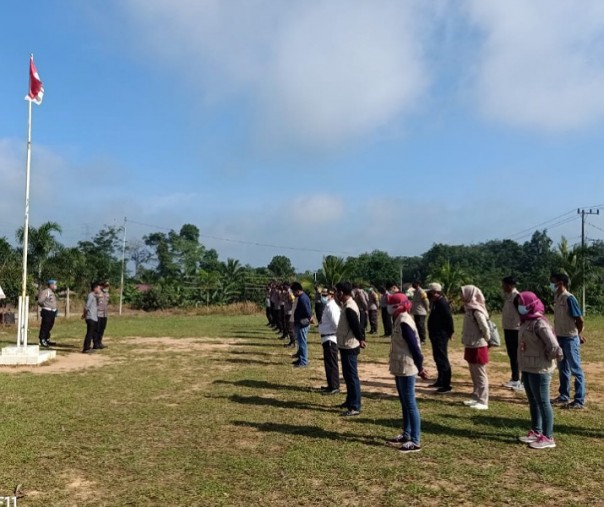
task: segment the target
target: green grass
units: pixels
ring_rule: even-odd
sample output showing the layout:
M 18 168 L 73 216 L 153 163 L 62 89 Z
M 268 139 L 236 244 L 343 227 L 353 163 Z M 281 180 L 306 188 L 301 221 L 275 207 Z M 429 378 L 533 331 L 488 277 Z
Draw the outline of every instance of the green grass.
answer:
M 362 416 L 348 420 L 341 419 L 334 407 L 343 397 L 323 397 L 311 388 L 324 384 L 318 335 L 311 334 L 311 367 L 301 371 L 291 369 L 289 353 L 265 326 L 262 316 L 167 316 L 145 315 L 109 319 L 107 362 L 99 367 L 53 374 L 1 372 L 3 423 L 0 427 L 0 448 L 5 453 L 0 468 L 0 495 L 9 495 L 19 483 L 27 495 L 19 500 L 19 506 L 90 506 L 339 505 L 407 506 L 412 505 L 596 505 L 602 501 L 603 405 L 594 401 L 604 386 L 603 377 L 588 377 L 588 409 L 581 412 L 556 411 L 555 431 L 558 448 L 532 452 L 515 440 L 529 428 L 528 407 L 520 401 L 505 401 L 494 395 L 489 412 L 473 413 L 459 404 L 461 386 L 452 395 L 436 399 L 420 393 L 423 452 L 406 457 L 383 445 L 384 439 L 397 433 L 400 426 L 400 405 L 392 390 L 386 393 L 364 388 Z M 589 364 L 604 362 L 604 318 L 589 318 L 584 360 Z M 60 351 L 62 357 L 80 348 L 84 330 L 82 321 L 58 321 L 52 338 L 75 349 Z M 375 339 L 361 357 L 361 362 L 387 363 L 388 343 L 383 339 Z M 163 346 L 152 340 L 147 345 L 130 337 L 196 338 L 197 348 Z M 490 372 L 506 372 L 504 350 L 493 352 Z M 469 382 L 467 369 L 456 367 L 453 381 Z M 0 334 L 2 345 L 14 341 L 8 330 Z M 457 335 L 452 352 L 461 348 Z M 231 347 L 215 347 L 224 342 L 234 343 Z

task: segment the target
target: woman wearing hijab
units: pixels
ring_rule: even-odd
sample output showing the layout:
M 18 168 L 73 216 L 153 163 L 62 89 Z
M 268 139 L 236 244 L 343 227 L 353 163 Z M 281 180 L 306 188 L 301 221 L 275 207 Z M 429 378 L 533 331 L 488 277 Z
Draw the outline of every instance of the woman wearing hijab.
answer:
M 563 354 L 556 337 L 549 323 L 544 317 L 544 305 L 533 292 L 521 292 L 516 297 L 514 301 L 520 315 L 521 325 L 519 330 L 518 361 L 529 404 L 531 420 L 531 428 L 526 436 L 519 437 L 520 442 L 526 443 L 533 449 L 555 448 L 556 446 L 553 436 L 553 427 L 554 417 L 550 399 L 550 385 L 552 373 L 556 366 L 556 361 L 562 358 Z
M 391 343 L 389 367 L 390 371 L 395 377 L 395 381 L 402 408 L 402 432 L 387 442 L 391 446 L 397 447 L 403 453 L 417 452 L 421 450 L 420 437 L 421 422 L 415 395 L 415 381 L 418 374 L 422 379 L 427 379 L 427 373 L 423 366 L 423 361 L 417 329 L 413 318 L 409 313 L 412 304 L 403 293 L 388 295 L 387 303 L 392 306 L 394 322 Z
M 473 385 L 472 398 L 463 403 L 471 408 L 479 410 L 488 410 L 489 384 L 486 368 L 489 359 L 488 350 L 488 341 L 490 337 L 488 322 L 489 315 L 485 305 L 484 295 L 478 287 L 471 285 L 461 287 L 461 295 L 465 312 L 462 330 L 462 342 L 465 348 L 464 358 L 468 363 Z

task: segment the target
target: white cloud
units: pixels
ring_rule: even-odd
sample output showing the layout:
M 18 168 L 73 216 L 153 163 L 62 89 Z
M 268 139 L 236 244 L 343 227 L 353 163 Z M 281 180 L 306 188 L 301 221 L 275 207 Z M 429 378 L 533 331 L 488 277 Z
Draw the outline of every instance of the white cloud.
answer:
M 133 38 L 146 47 L 148 52 L 179 71 L 191 92 L 201 93 L 203 100 L 242 97 L 255 115 L 253 127 L 262 143 L 288 144 L 322 150 L 332 148 L 371 133 L 410 111 L 426 88 L 427 74 L 422 62 L 421 36 L 422 12 L 418 2 L 337 0 L 308 2 L 301 0 L 282 2 L 262 0 L 219 1 L 179 0 L 128 0 L 125 4 L 134 27 Z
M 482 33 L 478 64 L 474 69 L 476 89 L 482 110 L 488 116 L 512 125 L 554 132 L 583 127 L 598 121 L 604 117 L 604 5 L 600 0 L 585 0 L 579 3 L 569 0 L 510 0 L 503 2 L 499 0 L 468 0 L 467 7 L 470 19 Z

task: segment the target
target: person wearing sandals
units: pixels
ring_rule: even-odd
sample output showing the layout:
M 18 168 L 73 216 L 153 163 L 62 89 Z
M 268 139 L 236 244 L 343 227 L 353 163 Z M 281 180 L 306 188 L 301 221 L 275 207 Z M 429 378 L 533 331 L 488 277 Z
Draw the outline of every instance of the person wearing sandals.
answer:
M 544 305 L 534 293 L 526 291 L 518 294 L 514 301 L 520 315 L 521 325 L 519 330 L 518 361 L 523 383 L 529 404 L 531 421 L 531 428 L 526 436 L 519 437 L 520 441 L 527 444 L 533 449 L 556 448 L 553 436 L 554 415 L 550 401 L 550 385 L 552 374 L 556 366 L 556 360 L 560 360 L 563 356 L 563 352 L 549 323 L 544 316 Z
M 462 330 L 462 342 L 465 348 L 464 358 L 468 363 L 473 385 L 472 398 L 464 402 L 465 405 L 477 410 L 487 410 L 489 398 L 489 382 L 486 369 L 489 360 L 488 343 L 490 336 L 488 321 L 489 315 L 485 305 L 485 299 L 481 290 L 472 284 L 461 287 L 461 295 L 465 311 Z
M 421 426 L 420 414 L 417 406 L 415 392 L 415 382 L 417 374 L 423 379 L 427 379 L 427 373 L 423 366 L 423 357 L 420 347 L 420 341 L 414 319 L 409 312 L 412 306 L 408 298 L 402 293 L 388 295 L 388 304 L 394 307 L 393 315 L 394 323 L 391 344 L 389 365 L 390 373 L 395 376 L 395 381 L 402 409 L 402 430 L 400 434 L 387 441 L 388 445 L 399 448 L 401 452 L 406 453 L 417 452 L 421 450 L 420 434 Z

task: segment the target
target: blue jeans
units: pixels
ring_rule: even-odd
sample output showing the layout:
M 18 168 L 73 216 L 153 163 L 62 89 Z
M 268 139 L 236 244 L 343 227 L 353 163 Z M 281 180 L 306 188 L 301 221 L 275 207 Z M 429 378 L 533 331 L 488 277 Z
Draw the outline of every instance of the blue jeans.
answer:
M 296 324 L 295 326 L 295 335 L 298 343 L 298 347 L 299 361 L 300 365 L 308 365 L 308 358 L 307 335 L 309 330 L 309 326 L 302 327 Z
M 553 431 L 554 415 L 550 400 L 550 391 L 551 373 L 545 373 L 541 374 L 537 373 L 522 372 L 522 380 L 528 400 L 531 418 L 531 429 L 550 438 L 553 436 Z
M 564 358 L 558 364 L 560 385 L 559 388 L 559 396 L 561 400 L 570 401 L 570 380 L 572 374 L 575 378 L 575 394 L 574 401 L 582 405 L 585 403 L 585 379 L 581 365 L 580 350 L 580 341 L 578 336 L 573 337 L 557 337 L 559 343 L 563 351 Z
M 403 421 L 402 430 L 403 434 L 410 436 L 412 442 L 417 445 L 420 445 L 420 439 L 421 425 L 420 414 L 416 403 L 415 390 L 415 384 L 416 378 L 414 374 L 413 376 L 395 376 L 395 380 L 398 393 L 402 408 L 402 415 Z
M 358 375 L 358 350 L 340 349 L 343 376 L 346 384 L 347 394 L 345 402 L 348 409 L 361 411 L 361 396 L 360 381 Z

